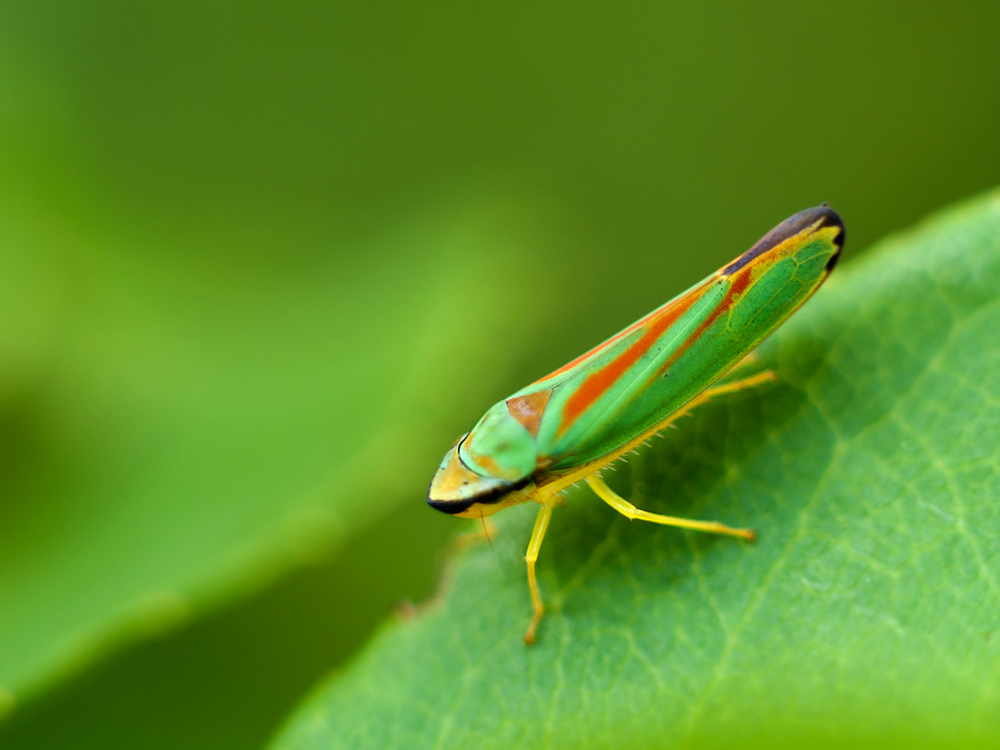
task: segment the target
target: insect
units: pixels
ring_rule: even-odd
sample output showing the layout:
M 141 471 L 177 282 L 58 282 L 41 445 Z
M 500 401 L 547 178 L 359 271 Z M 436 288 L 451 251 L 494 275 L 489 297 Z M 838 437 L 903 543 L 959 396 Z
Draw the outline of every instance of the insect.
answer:
M 512 505 L 532 501 L 541 505 L 525 556 L 534 615 L 523 639 L 532 645 L 544 610 L 534 567 L 559 494 L 583 479 L 601 499 L 628 518 L 754 540 L 755 532 L 715 523 L 665 516 L 640 510 L 611 490 L 600 477 L 601 471 L 697 405 L 717 396 L 774 380 L 770 370 L 719 385 L 712 384 L 735 367 L 818 289 L 837 263 L 846 234 L 840 217 L 825 204 L 798 213 L 781 223 L 731 263 L 583 355 L 491 407 L 470 432 L 460 437 L 446 453 L 430 485 L 427 502 L 434 508 L 455 516 L 482 519 Z

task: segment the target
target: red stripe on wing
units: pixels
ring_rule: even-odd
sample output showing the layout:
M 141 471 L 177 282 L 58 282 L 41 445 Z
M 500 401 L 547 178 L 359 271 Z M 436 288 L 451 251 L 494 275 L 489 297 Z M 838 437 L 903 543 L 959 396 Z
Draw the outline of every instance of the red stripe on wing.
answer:
M 642 336 L 614 359 L 599 370 L 589 375 L 564 404 L 561 423 L 556 435 L 562 435 L 583 412 L 597 401 L 630 367 L 636 363 L 675 322 L 686 312 L 701 295 L 705 288 L 715 281 L 715 276 L 668 305 L 652 313 L 593 351 L 597 351 L 628 333 L 647 325 Z M 594 352 L 590 352 L 576 361 L 580 361 Z
M 664 363 L 659 370 L 660 373 L 665 372 L 724 312 L 728 312 L 734 304 L 737 296 L 741 295 L 750 284 L 752 277 L 752 270 L 758 262 L 754 261 L 729 278 L 731 286 L 722 300 L 711 313 L 673 353 Z

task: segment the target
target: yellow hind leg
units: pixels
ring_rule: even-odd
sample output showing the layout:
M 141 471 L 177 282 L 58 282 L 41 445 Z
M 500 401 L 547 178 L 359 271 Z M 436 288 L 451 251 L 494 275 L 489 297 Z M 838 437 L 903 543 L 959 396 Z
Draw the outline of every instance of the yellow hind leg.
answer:
M 597 495 L 613 508 L 630 519 L 637 519 L 659 524 L 743 538 L 749 541 L 755 541 L 755 532 L 751 529 L 743 529 L 730 527 L 717 522 L 693 520 L 651 513 L 637 508 L 622 498 L 609 488 L 600 476 L 594 474 L 585 479 Z

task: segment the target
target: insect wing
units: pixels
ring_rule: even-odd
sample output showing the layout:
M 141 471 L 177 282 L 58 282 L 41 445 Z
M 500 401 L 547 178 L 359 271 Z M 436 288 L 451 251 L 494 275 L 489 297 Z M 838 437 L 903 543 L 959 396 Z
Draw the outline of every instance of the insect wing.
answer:
M 835 263 L 843 243 L 843 226 L 834 211 L 823 206 L 798 213 L 774 229 L 743 255 L 703 281 L 572 362 L 514 395 L 519 398 L 543 389 L 552 390 L 537 428 L 537 449 L 540 463 L 555 469 L 567 469 L 609 453 L 664 420 L 716 380 L 753 349 L 802 304 L 823 282 Z

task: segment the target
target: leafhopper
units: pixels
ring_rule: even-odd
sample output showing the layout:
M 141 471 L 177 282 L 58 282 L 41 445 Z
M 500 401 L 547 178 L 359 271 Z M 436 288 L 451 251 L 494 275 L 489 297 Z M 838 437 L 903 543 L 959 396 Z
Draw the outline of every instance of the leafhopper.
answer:
M 533 644 L 544 609 L 535 574 L 536 560 L 560 492 L 584 480 L 600 498 L 628 518 L 754 540 L 754 531 L 641 511 L 611 490 L 599 476 L 602 470 L 694 407 L 720 395 L 775 379 L 770 370 L 720 384 L 715 381 L 727 374 L 812 295 L 832 271 L 841 253 L 845 234 L 841 218 L 825 204 L 801 212 L 784 221 L 728 265 L 581 356 L 491 407 L 470 432 L 460 437 L 446 453 L 429 487 L 428 504 L 454 516 L 482 519 L 512 505 L 533 501 L 540 506 L 525 558 L 534 613 L 524 639 Z

